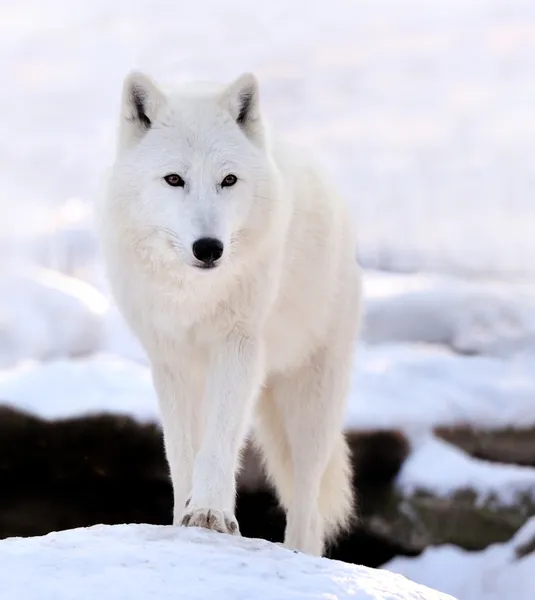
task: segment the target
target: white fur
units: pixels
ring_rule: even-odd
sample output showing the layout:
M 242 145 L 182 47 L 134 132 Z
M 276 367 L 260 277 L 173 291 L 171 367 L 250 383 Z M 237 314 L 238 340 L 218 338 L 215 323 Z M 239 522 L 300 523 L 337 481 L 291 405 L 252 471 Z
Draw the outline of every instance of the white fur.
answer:
M 234 532 L 235 479 L 240 449 L 251 426 L 265 458 L 266 469 L 287 512 L 286 546 L 314 554 L 323 553 L 325 540 L 347 525 L 353 509 L 348 453 L 342 430 L 350 368 L 360 312 L 360 277 L 347 207 L 302 149 L 268 140 L 259 110 L 257 81 L 252 74 L 244 75 L 228 86 L 192 84 L 166 92 L 144 75 L 134 72 L 125 79 L 117 154 L 98 213 L 98 226 L 109 277 L 118 306 L 148 353 L 162 414 L 165 444 L 174 490 L 174 524 L 201 525 L 224 532 Z M 199 269 L 191 250 L 194 240 L 211 236 L 224 242 L 224 253 L 215 269 Z M 162 179 L 169 173 L 180 174 L 186 187 L 171 187 Z M 239 177 L 235 186 L 222 188 L 218 185 L 229 172 Z M 145 124 L 136 116 L 135 99 L 142 99 Z M 240 112 L 246 104 L 249 110 L 238 124 Z

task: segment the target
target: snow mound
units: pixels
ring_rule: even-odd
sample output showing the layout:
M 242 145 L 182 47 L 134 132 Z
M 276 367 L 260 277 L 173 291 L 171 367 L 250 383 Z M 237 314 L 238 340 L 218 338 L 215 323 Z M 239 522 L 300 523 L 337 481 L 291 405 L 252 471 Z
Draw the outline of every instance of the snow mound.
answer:
M 494 545 L 481 552 L 469 552 L 450 545 L 429 548 L 420 556 L 416 558 L 398 557 L 384 566 L 389 570 L 406 576 L 425 585 L 436 587 L 454 595 L 460 600 L 532 600 L 535 596 L 535 585 L 533 581 L 533 573 L 535 569 L 535 552 L 520 559 L 516 557 L 517 549 L 528 540 L 532 541 L 535 533 L 535 517 L 526 523 L 513 539 L 505 544 Z
M 477 427 L 532 426 L 535 422 L 535 357 L 521 357 L 504 360 L 493 357 L 463 357 L 440 351 L 405 345 L 362 347 L 357 350 L 345 426 L 350 430 L 398 428 L 413 436 L 423 435 L 437 425 L 469 424 Z M 123 413 L 139 419 L 159 421 L 159 412 L 149 370 L 146 365 L 112 354 L 100 353 L 74 360 L 58 359 L 40 363 L 26 362 L 8 370 L 0 370 L 0 399 L 45 418 L 62 418 L 103 411 Z M 123 339 L 119 338 L 117 344 L 121 347 Z
M 47 359 L 88 354 L 99 349 L 104 339 L 103 316 L 108 309 L 108 300 L 92 286 L 81 281 L 47 269 L 29 267 L 24 269 L 3 273 L 0 279 L 0 366 L 11 365 L 22 359 Z
M 147 525 L 118 525 L 77 529 L 35 538 L 11 538 L 0 542 L 0 562 L 3 572 L 0 599 L 23 598 L 27 600 L 86 600 L 122 600 L 126 598 L 145 598 L 197 600 L 202 599 L 249 600 L 256 597 L 277 600 L 304 599 L 403 600 L 446 600 L 451 597 L 414 583 L 396 574 L 295 553 L 264 541 L 233 537 L 201 530 Z
M 42 363 L 27 362 L 11 370 L 0 371 L 0 399 L 4 402 L 46 418 L 59 418 L 79 416 L 92 413 L 107 412 L 130 415 L 142 421 L 148 420 L 159 421 L 157 401 L 149 370 L 132 362 L 110 355 L 101 354 L 82 359 L 74 360 L 61 359 Z
M 477 281 L 439 275 L 423 274 L 401 275 L 366 270 L 364 279 L 365 313 L 363 336 L 368 343 L 401 342 L 420 342 L 448 346 L 460 353 L 504 355 L 531 347 L 535 344 L 535 285 L 526 283 L 520 284 L 510 284 Z
M 472 457 L 461 450 L 433 436 L 426 436 L 426 438 L 413 446 L 413 451 L 403 465 L 396 483 L 409 494 L 417 490 L 428 491 L 440 496 L 445 496 L 459 490 L 476 490 L 480 502 L 491 498 L 503 505 L 514 505 L 519 495 L 528 494 L 535 498 L 535 469 L 530 467 L 496 463 L 492 463 Z
M 404 344 L 388 345 L 361 347 L 356 354 L 349 407 L 345 423 L 349 429 L 400 428 L 408 432 L 426 431 L 435 426 L 462 424 L 491 428 L 509 426 L 529 427 L 535 423 L 535 356 L 530 354 L 513 356 L 506 360 L 498 357 L 482 356 L 460 356 L 433 347 Z

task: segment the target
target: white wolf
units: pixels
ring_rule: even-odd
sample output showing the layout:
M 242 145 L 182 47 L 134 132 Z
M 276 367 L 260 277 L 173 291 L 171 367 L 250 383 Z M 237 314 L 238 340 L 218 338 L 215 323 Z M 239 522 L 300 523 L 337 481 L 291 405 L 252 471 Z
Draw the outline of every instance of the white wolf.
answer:
M 229 85 L 191 83 L 167 91 L 141 72 L 131 72 L 124 81 L 117 153 L 97 215 L 99 233 L 111 287 L 119 308 L 147 351 L 162 416 L 165 448 L 174 491 L 174 523 L 239 534 L 234 511 L 239 452 L 250 429 L 263 452 L 266 468 L 287 513 L 285 546 L 320 556 L 327 541 L 348 524 L 353 510 L 350 460 L 342 429 L 354 344 L 360 318 L 360 277 L 347 207 L 303 151 L 270 139 L 261 117 L 256 76 L 246 73 Z

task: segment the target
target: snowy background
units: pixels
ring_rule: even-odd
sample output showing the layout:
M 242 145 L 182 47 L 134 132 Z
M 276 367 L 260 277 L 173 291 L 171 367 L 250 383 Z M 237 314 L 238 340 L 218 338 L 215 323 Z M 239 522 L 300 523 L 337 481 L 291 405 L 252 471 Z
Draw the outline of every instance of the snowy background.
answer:
M 359 259 L 366 268 L 366 322 L 356 362 L 347 422 L 348 429 L 399 427 L 410 437 L 414 450 L 398 478 L 401 489 L 427 489 L 442 495 L 471 484 L 483 498 L 490 494 L 512 503 L 517 492 L 535 494 L 535 468 L 478 461 L 431 435 L 433 426 L 463 424 L 476 428 L 535 426 L 535 74 L 535 4 L 529 0 L 358 0 L 245 2 L 239 0 L 155 1 L 0 0 L 0 65 L 2 69 L 0 167 L 0 398 L 50 418 L 106 409 L 146 420 L 159 418 L 143 355 L 110 302 L 92 230 L 91 208 L 113 148 L 119 91 L 125 71 L 136 66 L 168 80 L 195 78 L 229 79 L 248 69 L 260 77 L 264 110 L 281 132 L 315 148 L 348 199 L 360 234 Z M 442 545 L 415 559 L 396 559 L 385 567 L 464 600 L 533 599 L 535 593 L 533 553 L 515 562 L 515 548 L 535 530 L 530 522 L 510 542 L 472 554 Z M 60 542 L 25 547 L 0 543 L 3 554 L 14 548 L 23 566 L 26 552 L 38 556 L 80 543 L 82 533 Z M 137 532 L 142 547 L 149 530 L 119 531 L 117 547 Z M 110 532 L 98 531 L 87 535 L 88 548 Z M 324 589 L 336 598 L 338 587 Z

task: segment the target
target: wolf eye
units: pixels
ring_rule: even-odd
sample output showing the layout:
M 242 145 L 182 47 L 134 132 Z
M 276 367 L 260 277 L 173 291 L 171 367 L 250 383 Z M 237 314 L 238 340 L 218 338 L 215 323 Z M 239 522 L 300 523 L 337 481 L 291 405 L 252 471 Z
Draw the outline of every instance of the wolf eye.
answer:
M 172 173 L 164 177 L 164 179 L 168 185 L 172 186 L 173 187 L 184 187 L 185 183 L 183 179 L 178 174 Z
M 223 179 L 221 183 L 221 187 L 230 187 L 236 184 L 237 180 L 237 177 L 233 174 L 229 174 Z

